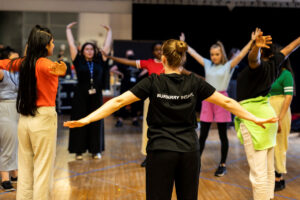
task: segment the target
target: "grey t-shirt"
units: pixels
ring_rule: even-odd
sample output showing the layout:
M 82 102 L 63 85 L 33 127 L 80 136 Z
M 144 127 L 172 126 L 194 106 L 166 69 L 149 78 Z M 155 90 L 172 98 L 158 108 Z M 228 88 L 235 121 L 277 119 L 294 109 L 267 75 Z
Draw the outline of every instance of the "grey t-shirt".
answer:
M 12 100 L 17 98 L 18 86 L 18 73 L 11 73 L 7 71 L 3 70 L 4 72 L 4 76 L 2 80 L 0 80 L 0 100 Z

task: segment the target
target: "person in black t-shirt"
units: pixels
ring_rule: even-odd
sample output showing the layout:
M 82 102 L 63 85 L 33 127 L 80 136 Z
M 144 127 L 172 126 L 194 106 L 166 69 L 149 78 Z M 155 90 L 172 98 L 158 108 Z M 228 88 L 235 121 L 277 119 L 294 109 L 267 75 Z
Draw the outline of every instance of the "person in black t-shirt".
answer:
M 256 116 L 267 118 L 276 115 L 272 107 L 269 102 L 268 94 L 271 88 L 271 86 L 278 76 L 281 69 L 281 65 L 287 56 L 293 51 L 300 46 L 300 37 L 292 42 L 280 51 L 276 51 L 276 48 L 271 44 L 272 36 L 263 36 L 261 32 L 248 56 L 248 62 L 249 66 L 244 69 L 238 76 L 237 81 L 237 99 L 244 108 Z M 235 123 L 236 130 L 241 141 L 243 142 L 250 170 L 250 180 L 252 184 L 254 200 L 263 199 L 269 200 L 274 198 L 274 184 L 275 180 L 274 161 L 274 147 L 276 144 L 277 124 L 269 124 L 264 130 L 249 121 L 236 118 Z M 278 181 L 282 180 L 282 177 L 277 177 Z
M 192 73 L 190 75 L 182 74 L 181 71 L 186 58 L 187 43 L 177 40 L 167 40 L 162 47 L 163 54 L 162 61 L 165 70 L 165 74 L 158 75 L 154 74 L 142 80 L 131 89 L 117 97 L 113 98 L 88 116 L 77 121 L 68 121 L 63 125 L 71 128 L 84 126 L 92 122 L 105 118 L 122 107 L 137 101 L 145 99 L 149 97 L 150 101 L 149 109 L 147 117 L 147 122 L 149 126 L 148 135 L 146 173 L 146 200 L 170 200 L 172 195 L 173 186 L 175 181 L 176 187 L 177 199 L 196 200 L 198 196 L 198 188 L 200 168 L 200 164 L 199 141 L 195 130 L 196 124 L 195 106 L 198 99 L 203 100 L 219 105 L 240 117 L 252 121 L 261 126 L 265 123 L 277 122 L 277 118 L 263 119 L 257 118 L 241 107 L 236 101 L 225 96 L 216 91 L 212 86 Z
M 125 92 L 131 88 L 139 81 L 141 76 L 142 76 L 143 71 L 140 69 L 134 66 L 127 66 L 123 64 L 118 64 L 113 66 L 110 70 L 110 72 L 114 73 L 120 76 L 121 78 L 120 93 L 121 93 Z M 143 111 L 142 110 L 142 106 L 141 102 L 137 102 L 130 105 L 130 115 L 132 118 L 132 125 L 135 126 L 139 126 L 138 117 L 138 113 Z M 122 127 L 123 125 L 123 119 L 127 117 L 129 113 L 127 109 L 124 107 L 118 111 L 116 112 L 117 120 L 117 121 L 115 125 L 117 127 Z M 130 60 L 135 60 L 134 52 L 132 49 L 128 49 L 127 51 L 126 49 L 125 57 Z

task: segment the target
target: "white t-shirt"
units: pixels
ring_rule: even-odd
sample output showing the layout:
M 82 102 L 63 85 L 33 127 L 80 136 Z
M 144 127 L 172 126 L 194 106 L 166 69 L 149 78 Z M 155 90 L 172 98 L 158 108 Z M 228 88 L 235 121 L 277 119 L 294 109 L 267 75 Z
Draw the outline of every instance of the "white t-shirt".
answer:
M 231 71 L 231 60 L 227 62 L 223 65 L 222 64 L 216 65 L 212 63 L 212 61 L 205 58 L 203 58 L 204 62 L 205 76 L 205 80 L 214 87 L 215 87 L 217 91 L 227 91 L 227 90 L 229 83 L 229 82 L 234 71 L 234 67 Z

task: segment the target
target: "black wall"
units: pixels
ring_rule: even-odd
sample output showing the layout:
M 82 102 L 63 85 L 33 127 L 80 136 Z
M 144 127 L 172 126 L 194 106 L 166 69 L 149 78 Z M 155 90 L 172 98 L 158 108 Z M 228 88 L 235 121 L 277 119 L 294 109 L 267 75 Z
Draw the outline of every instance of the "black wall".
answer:
M 241 49 L 250 39 L 252 31 L 257 27 L 261 28 L 265 35 L 269 34 L 273 37 L 273 42 L 285 46 L 295 39 L 300 35 L 300 28 L 299 24 L 300 16 L 300 9 L 288 8 L 266 8 L 244 7 L 236 7 L 231 11 L 226 7 L 202 6 L 166 5 L 133 4 L 133 40 L 164 40 L 173 38 L 178 39 L 181 32 L 185 33 L 187 43 L 198 51 L 204 57 L 209 58 L 209 47 L 218 40 L 222 41 L 227 52 L 234 47 Z M 300 112 L 300 105 L 297 104 L 300 94 L 300 48 L 290 56 L 295 75 L 295 79 L 297 87 L 297 96 L 293 98 L 292 107 L 292 112 Z M 188 57 L 186 68 L 204 76 L 203 68 L 196 62 L 192 58 Z

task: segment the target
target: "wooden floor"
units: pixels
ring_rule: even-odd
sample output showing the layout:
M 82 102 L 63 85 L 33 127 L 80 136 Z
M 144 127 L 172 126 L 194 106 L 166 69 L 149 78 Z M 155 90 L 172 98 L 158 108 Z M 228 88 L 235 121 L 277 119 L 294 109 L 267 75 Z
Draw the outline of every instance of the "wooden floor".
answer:
M 102 156 L 102 160 L 92 160 L 89 154 L 84 154 L 84 161 L 76 161 L 73 154 L 69 154 L 67 150 L 68 142 L 68 129 L 62 127 L 62 122 L 70 117 L 62 115 L 59 118 L 59 126 L 54 179 L 53 199 L 58 200 L 145 200 L 145 169 L 140 167 L 140 164 L 144 158 L 140 153 L 141 137 L 141 128 L 132 127 L 130 121 L 125 121 L 125 125 L 121 128 L 114 128 L 115 119 L 111 117 L 105 120 L 105 141 L 106 149 Z M 248 200 L 252 199 L 251 187 L 248 176 L 249 170 L 243 149 L 236 137 L 233 129 L 228 129 L 228 133 L 230 141 L 230 146 L 227 164 L 228 174 L 220 178 L 214 177 L 214 171 L 220 160 L 220 145 L 216 129 L 212 129 L 210 133 L 202 159 L 202 170 L 200 175 L 199 194 L 199 200 Z M 300 199 L 300 138 L 297 133 L 290 135 L 290 144 L 287 161 L 288 173 L 285 178 L 287 183 L 286 189 L 275 194 L 275 200 L 293 200 Z M 14 200 L 17 193 L 0 191 L 0 200 Z M 172 200 L 177 198 L 174 191 Z

